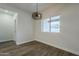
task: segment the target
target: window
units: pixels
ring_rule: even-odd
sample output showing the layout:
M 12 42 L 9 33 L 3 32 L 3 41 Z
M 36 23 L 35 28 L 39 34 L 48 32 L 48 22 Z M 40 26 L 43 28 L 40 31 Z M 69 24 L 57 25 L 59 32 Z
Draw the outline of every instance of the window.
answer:
M 53 16 L 55 17 L 51 17 L 46 19 L 42 21 L 42 32 L 60 32 L 60 16 Z

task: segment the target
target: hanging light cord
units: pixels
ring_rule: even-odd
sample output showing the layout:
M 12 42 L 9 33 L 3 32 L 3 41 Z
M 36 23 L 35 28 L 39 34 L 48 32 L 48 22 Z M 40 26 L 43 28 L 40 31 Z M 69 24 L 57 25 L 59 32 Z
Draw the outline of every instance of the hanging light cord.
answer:
M 38 3 L 36 3 L 36 12 L 38 12 Z

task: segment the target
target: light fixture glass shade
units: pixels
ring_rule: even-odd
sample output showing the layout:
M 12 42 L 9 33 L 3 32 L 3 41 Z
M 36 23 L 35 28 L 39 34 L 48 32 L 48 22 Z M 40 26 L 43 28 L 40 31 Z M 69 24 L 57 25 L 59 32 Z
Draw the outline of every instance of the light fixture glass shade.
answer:
M 33 14 L 32 12 L 32 18 L 36 20 L 38 20 L 42 19 L 42 14 L 38 12 L 34 12 Z

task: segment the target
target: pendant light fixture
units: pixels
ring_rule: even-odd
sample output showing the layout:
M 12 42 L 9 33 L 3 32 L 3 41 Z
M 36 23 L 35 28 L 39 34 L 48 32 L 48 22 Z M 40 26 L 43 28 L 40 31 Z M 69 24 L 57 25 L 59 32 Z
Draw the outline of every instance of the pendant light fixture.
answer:
M 36 3 L 36 12 L 34 12 L 32 13 L 32 17 L 34 20 L 38 20 L 42 19 L 42 15 L 39 11 L 38 13 L 38 3 Z

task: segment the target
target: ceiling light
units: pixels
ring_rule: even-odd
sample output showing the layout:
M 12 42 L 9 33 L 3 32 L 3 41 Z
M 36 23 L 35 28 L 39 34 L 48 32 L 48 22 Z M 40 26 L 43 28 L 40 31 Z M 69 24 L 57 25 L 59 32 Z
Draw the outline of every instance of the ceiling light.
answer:
M 36 5 L 36 12 L 34 12 L 32 13 L 32 17 L 34 20 L 38 20 L 42 19 L 42 15 L 39 11 L 38 13 L 38 2 Z

